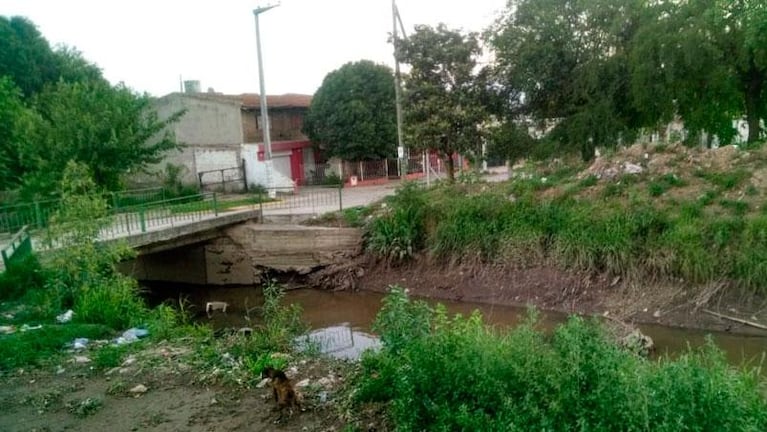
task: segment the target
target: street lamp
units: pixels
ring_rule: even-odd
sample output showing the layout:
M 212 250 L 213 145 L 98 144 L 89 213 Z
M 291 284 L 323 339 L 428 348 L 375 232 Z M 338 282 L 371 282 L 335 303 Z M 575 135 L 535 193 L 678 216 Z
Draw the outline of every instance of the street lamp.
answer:
M 268 193 L 270 198 L 274 198 L 276 194 L 272 173 L 273 166 L 271 146 L 270 125 L 267 108 L 267 98 L 265 88 L 265 82 L 263 68 L 262 53 L 260 39 L 259 14 L 263 13 L 280 5 L 278 4 L 259 7 L 253 10 L 255 21 L 256 37 L 259 78 L 260 92 L 260 105 L 263 135 L 263 139 L 265 150 L 266 180 Z

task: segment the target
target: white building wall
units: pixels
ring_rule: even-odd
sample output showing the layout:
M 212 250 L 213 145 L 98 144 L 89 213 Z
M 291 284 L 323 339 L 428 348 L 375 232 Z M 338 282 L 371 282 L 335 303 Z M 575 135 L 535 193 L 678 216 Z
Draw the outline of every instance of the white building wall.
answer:
M 258 161 L 258 144 L 242 144 L 242 156 L 245 162 L 245 170 L 247 182 L 249 186 L 254 185 L 267 186 L 267 181 L 266 166 L 265 161 Z M 295 187 L 291 176 L 290 167 L 289 153 L 273 153 L 273 165 L 272 176 L 274 188 L 287 189 Z

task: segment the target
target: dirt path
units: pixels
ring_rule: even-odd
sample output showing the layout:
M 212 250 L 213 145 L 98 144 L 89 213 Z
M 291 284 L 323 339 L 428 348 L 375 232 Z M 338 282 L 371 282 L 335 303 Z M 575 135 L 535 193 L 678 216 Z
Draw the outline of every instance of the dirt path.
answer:
M 317 377 L 336 376 L 336 384 L 342 381 L 338 363 L 321 360 L 303 360 L 292 375 L 294 382 L 308 379 L 309 384 L 303 391 L 307 396 L 305 411 L 286 415 L 280 420 L 269 388 L 248 388 L 244 386 L 200 383 L 200 376 L 180 359 L 170 359 L 158 361 L 141 360 L 132 365 L 105 371 L 94 370 L 90 366 L 70 363 L 62 365 L 64 372 L 56 373 L 47 368 L 31 372 L 15 371 L 12 375 L 0 377 L 0 432 L 57 431 L 220 431 L 321 431 L 340 430 L 343 426 L 337 415 L 333 404 L 337 385 L 320 385 Z M 146 386 L 146 392 L 130 392 L 138 385 Z M 315 394 L 323 394 L 320 400 Z

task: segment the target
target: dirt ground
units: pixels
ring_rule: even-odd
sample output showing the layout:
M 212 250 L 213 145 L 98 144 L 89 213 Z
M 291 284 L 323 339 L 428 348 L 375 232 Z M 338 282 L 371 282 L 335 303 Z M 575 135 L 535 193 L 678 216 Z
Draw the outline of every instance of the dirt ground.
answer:
M 131 364 L 106 371 L 70 362 L 33 371 L 15 371 L 10 375 L 0 377 L 0 432 L 59 431 L 329 431 L 342 430 L 345 424 L 339 417 L 335 398 L 349 366 L 329 360 L 297 360 L 288 373 L 294 384 L 304 381 L 301 389 L 304 411 L 277 413 L 269 385 L 260 388 L 240 386 L 235 384 L 206 384 L 200 380 L 201 376 L 185 363 L 184 356 L 166 355 L 174 350 L 148 348 L 143 353 L 156 358 L 148 360 L 146 356 Z M 134 391 L 138 385 L 144 386 L 146 391 Z
M 437 264 L 423 258 L 412 263 L 394 267 L 383 262 L 365 262 L 363 276 L 355 283 L 359 289 L 385 293 L 390 285 L 397 284 L 409 289 L 412 294 L 424 297 L 515 306 L 535 305 L 541 309 L 568 313 L 608 315 L 624 321 L 661 324 L 669 326 L 765 335 L 766 331 L 712 316 L 703 310 L 707 309 L 767 326 L 767 301 L 749 296 L 724 297 L 721 293 L 725 291 L 722 284 L 700 287 L 685 286 L 683 282 L 662 284 L 642 281 L 627 281 L 605 275 L 567 271 L 553 266 L 538 266 L 523 268 L 487 265 L 478 266 Z

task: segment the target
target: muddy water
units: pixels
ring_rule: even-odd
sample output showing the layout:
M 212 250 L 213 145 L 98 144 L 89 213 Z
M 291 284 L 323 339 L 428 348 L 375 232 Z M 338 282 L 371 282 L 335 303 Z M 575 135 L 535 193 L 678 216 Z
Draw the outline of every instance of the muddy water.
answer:
M 296 303 L 302 306 L 304 318 L 314 330 L 311 336 L 320 346 L 323 351 L 341 358 L 356 358 L 365 349 L 378 346 L 378 340 L 370 333 L 370 326 L 380 307 L 383 294 L 367 292 L 331 292 L 309 289 L 303 289 L 286 292 L 286 303 Z M 737 365 L 743 364 L 758 365 L 761 358 L 767 355 L 767 336 L 740 335 L 723 332 L 711 332 L 654 325 L 640 325 L 641 330 L 655 341 L 658 355 L 667 354 L 673 356 L 686 350 L 688 346 L 697 347 L 705 343 L 706 336 L 710 334 L 732 364 Z M 177 298 L 181 295 L 186 297 L 203 312 L 207 301 L 226 301 L 229 305 L 227 313 L 215 312 L 209 318 L 202 313 L 201 320 L 210 322 L 216 327 L 247 327 L 254 323 L 247 318 L 249 309 L 251 317 L 258 313 L 252 310 L 261 305 L 263 298 L 259 287 L 224 288 L 167 286 L 153 289 L 155 296 L 162 290 L 164 298 Z M 514 326 L 526 317 L 527 312 L 524 308 L 442 300 L 427 300 L 430 304 L 443 303 L 449 312 L 467 315 L 476 309 L 481 312 L 486 323 L 502 327 Z M 566 315 L 553 312 L 541 312 L 540 317 L 540 327 L 549 330 L 566 320 Z M 761 373 L 767 376 L 767 363 Z

